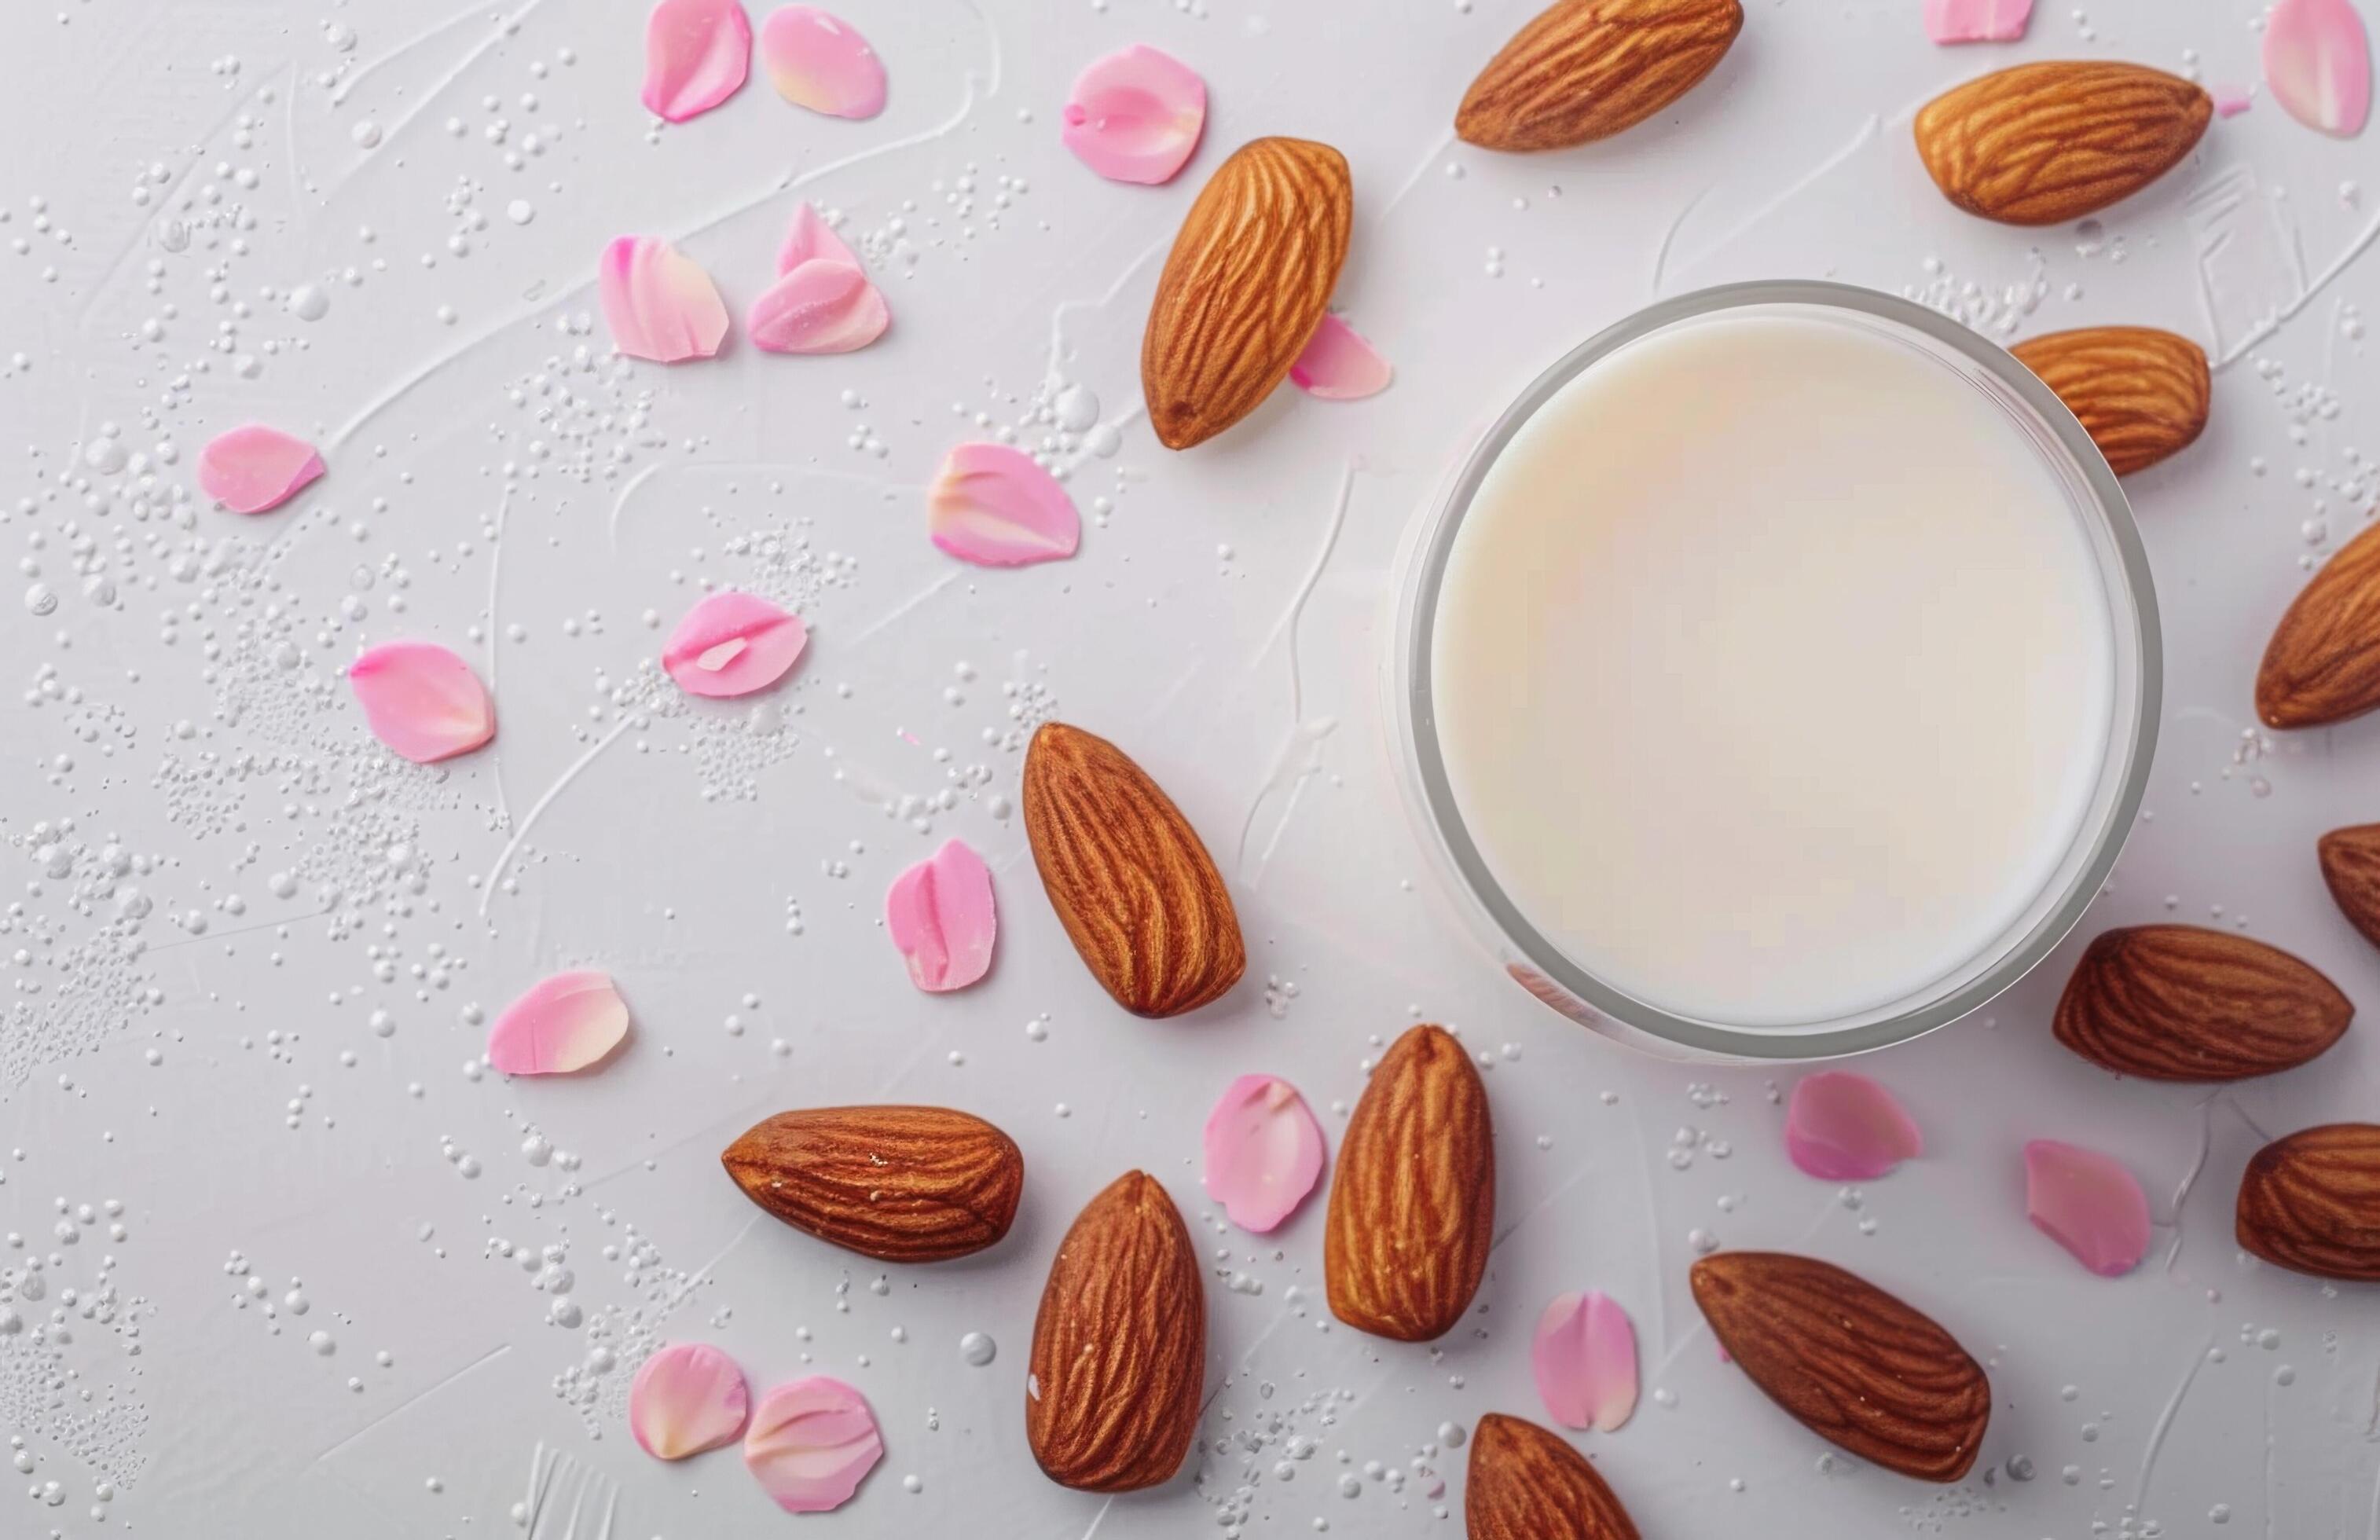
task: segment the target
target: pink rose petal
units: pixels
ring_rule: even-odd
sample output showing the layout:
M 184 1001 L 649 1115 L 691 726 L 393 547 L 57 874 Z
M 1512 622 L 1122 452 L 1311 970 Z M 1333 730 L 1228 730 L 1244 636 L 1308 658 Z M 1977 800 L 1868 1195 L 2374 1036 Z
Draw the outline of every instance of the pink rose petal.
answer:
M 1072 557 L 1080 542 L 1079 515 L 1062 486 L 1027 455 L 1006 445 L 979 443 L 958 445 L 948 453 L 929 495 L 929 527 L 933 542 L 947 553 L 981 565 L 1012 566 Z
M 201 491 L 230 510 L 246 515 L 262 513 L 280 506 L 324 473 L 325 466 L 311 444 L 268 426 L 250 424 L 228 430 L 210 442 L 200 453 L 196 473 Z
M 747 75 L 752 44 L 751 26 L 739 0 L 659 0 L 646 24 L 647 71 L 641 99 L 648 110 L 667 122 L 684 122 L 722 103 L 742 87 Z
M 2216 87 L 2211 90 L 2214 107 L 2218 117 L 2228 119 L 2249 110 L 2253 100 L 2248 91 L 2236 88 Z
M 1366 341 L 1335 313 L 1326 313 L 1312 338 L 1291 368 L 1291 379 L 1299 388 L 1320 399 L 1358 400 L 1377 394 L 1391 383 L 1392 367 Z
M 1809 1175 L 1830 1181 L 1857 1181 L 1884 1176 L 1902 1160 L 1923 1155 L 1923 1139 L 1917 1126 L 1888 1091 L 1867 1077 L 1852 1072 L 1830 1071 L 1809 1074 L 1795 1084 L 1789 1105 L 1786 1131 L 1788 1153 L 1795 1165 Z
M 492 704 L 483 685 L 458 656 L 440 645 L 418 640 L 399 640 L 370 648 L 350 664 L 346 673 L 373 734 L 391 750 L 416 763 L 435 762 L 474 750 L 492 739 L 495 724 Z
M 911 981 L 922 991 L 948 993 L 981 980 L 990 966 L 996 930 L 996 915 L 990 871 L 978 855 L 955 838 L 898 876 L 888 891 L 885 908 L 886 927 L 894 944 L 906 960 Z
M 814 258 L 831 260 L 856 269 L 864 266 L 859 258 L 823 220 L 813 205 L 806 201 L 798 204 L 779 254 L 777 271 L 781 278 Z
M 2347 139 L 2359 133 L 2366 122 L 2371 103 L 2372 67 L 2364 25 L 2351 0 L 2278 0 L 2266 21 L 2263 48 L 2264 73 L 2276 99 L 2298 121 L 2329 135 Z
M 1563 1426 L 1609 1432 L 1618 1429 L 1632 1417 L 1639 1394 L 1638 1361 L 1633 1326 L 1621 1306 L 1599 1291 L 1558 1295 L 1542 1313 L 1532 1341 L 1532 1364 L 1539 1393 L 1549 1416 Z
M 725 590 L 707 597 L 691 609 L 674 631 L 662 655 L 664 669 L 688 695 L 718 698 L 741 697 L 772 685 L 788 672 L 805 649 L 808 629 L 800 619 L 757 595 Z
M 600 1061 L 622 1042 L 629 1026 L 628 1010 L 610 977 L 600 971 L 585 970 L 554 975 L 532 987 L 500 1015 L 490 1030 L 485 1055 L 491 1067 L 503 1073 L 527 1075 L 572 1073 Z
M 1232 1222 L 1252 1232 L 1266 1233 L 1280 1226 L 1315 1189 L 1324 1164 L 1324 1134 L 1305 1101 L 1288 1082 L 1269 1075 L 1249 1074 L 1235 1079 L 1217 1102 L 1205 1126 L 1204 1185 L 1209 1198 L 1223 1205 Z
M 666 1345 L 648 1358 L 636 1375 L 629 1392 L 628 1415 L 631 1430 L 640 1447 L 659 1460 L 675 1461 L 734 1442 L 743 1432 L 750 1407 L 746 1378 L 735 1362 L 717 1348 L 698 1342 Z
M 806 261 L 778 279 L 755 300 L 747 315 L 747 329 L 755 345 L 769 352 L 812 355 L 841 354 L 863 348 L 881 336 L 889 323 L 889 311 L 880 293 L 857 266 L 824 257 Z
M 843 19 L 813 6 L 791 4 L 773 12 L 763 24 L 759 43 L 763 65 L 778 91 L 788 101 L 821 114 L 853 119 L 871 118 L 882 110 L 886 98 L 886 76 L 881 63 L 863 38 Z
M 653 236 L 620 236 L 606 249 L 599 276 L 601 301 L 617 349 L 629 356 L 664 363 L 715 357 L 730 327 L 729 312 L 705 270 L 664 239 Z
M 1192 155 L 1202 135 L 1208 93 L 1202 77 L 1178 60 L 1156 49 L 1135 43 L 1091 62 L 1077 78 L 1063 113 L 1062 142 L 1080 160 L 1101 177 L 1123 183 L 1161 184 L 1174 176 Z
M 865 1399 L 856 1388 L 831 1377 L 816 1376 L 774 1388 L 760 1398 L 743 1442 L 746 1463 L 767 1494 L 787 1512 L 827 1512 L 847 1502 L 884 1452 L 880 1433 Z
M 1925 23 L 1931 41 L 1943 44 L 1982 41 L 2011 41 L 2024 36 L 2034 0 L 1925 0 Z
M 2095 1151 L 2051 1140 L 2032 1140 L 2024 1147 L 2027 1179 L 2027 1213 L 2034 1225 L 2066 1247 L 2090 1272 L 2105 1277 L 2120 1276 L 2135 1267 L 2146 1251 L 2152 1234 L 2147 1201 L 2135 1177 L 2121 1162 Z

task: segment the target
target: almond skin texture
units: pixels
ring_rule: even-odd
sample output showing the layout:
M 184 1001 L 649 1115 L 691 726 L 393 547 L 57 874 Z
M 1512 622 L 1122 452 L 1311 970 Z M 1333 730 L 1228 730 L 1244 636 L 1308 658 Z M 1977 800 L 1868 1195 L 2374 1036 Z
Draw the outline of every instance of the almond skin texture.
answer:
M 1655 115 L 1701 81 L 1724 56 L 1743 25 L 1740 0 L 1560 0 L 1524 27 L 1475 78 L 1456 115 L 1456 132 L 1465 142 L 1495 151 L 1533 152 L 1577 145 L 1616 134 Z
M 1202 1399 L 1206 1322 L 1200 1271 L 1185 1225 L 1162 1185 L 1136 1170 L 1112 1182 L 1082 1211 L 1060 1246 L 1042 1294 L 1032 1345 L 1026 1412 L 1028 1440 L 1039 1466 L 1051 1480 L 1072 1488 L 1111 1494 L 1159 1485 L 1174 1476 L 1194 1440 Z
M 2366 939 L 2380 946 L 2380 823 L 2338 829 L 2323 835 L 2318 843 L 2319 862 L 2325 883 L 2342 913 Z
M 1289 138 L 1266 138 L 1245 144 L 1218 168 L 1199 194 L 1178 234 L 1160 279 L 1145 332 L 1141 370 L 1149 419 L 1161 443 L 1184 450 L 1213 437 L 1252 412 L 1287 374 L 1319 323 L 1346 257 L 1353 218 L 1352 183 L 1344 156 L 1329 145 Z
M 1950 1484 L 1964 1477 L 1975 1460 L 1989 1417 L 1991 1392 L 1985 1372 L 1945 1329 L 1899 1300 L 1841 1268 L 1810 1258 L 1775 1253 L 1722 1253 L 1697 1260 L 1690 1272 L 1694 1296 L 1721 1345 L 1763 1392 L 1810 1429 L 1856 1456 L 1915 1479 Z
M 1105 739 L 1054 721 L 1038 728 L 1028 749 L 1022 791 L 1024 819 L 1036 864 L 1053 908 L 1089 970 L 1118 1003 L 1141 1017 L 1169 1017 L 1197 1009 L 1224 995 L 1242 976 L 1245 959 L 1241 930 L 1223 880 L 1203 844 L 1168 796 L 1134 761 Z
M 2353 1005 L 2324 975 L 2288 952 L 2237 934 L 2177 924 L 2113 928 L 2094 939 L 2078 963 L 2054 1013 L 2054 1033 L 2072 1052 L 2117 1073 L 2166 1081 L 2216 1083 L 2273 1073 L 2304 1064 L 2330 1048 L 2348 1028 Z
M 2355 537 L 2317 571 L 2284 614 L 2264 654 L 2255 686 L 2255 709 L 2265 724 L 2280 730 L 2323 726 L 2349 720 L 2380 707 L 2380 525 L 2374 525 Z
M 1491 1413 L 1480 1418 L 1475 1428 L 1465 1491 L 1466 1540 L 1640 1540 L 1637 1529 L 1598 1473 L 1568 1441 L 1532 1422 Z
M 1495 1174 L 1490 1112 L 1483 1083 L 1459 1042 L 1438 1025 L 1420 1025 L 1401 1036 L 1374 1070 L 1342 1139 L 1325 1228 L 1325 1267 L 1329 1304 L 1341 1321 L 1373 1335 L 1409 1342 L 1435 1340 L 1452 1328 L 1469 1307 L 1483 1277 L 1493 1236 Z
M 1918 113 L 1913 127 L 1918 152 L 1934 180 L 1953 204 L 1973 214 L 2010 224 L 2038 225 L 2071 221 L 2112 204 L 2147 186 L 2189 153 L 2211 122 L 2213 100 L 2197 85 L 2157 70 L 2121 63 L 2051 62 L 2012 67 L 1969 82 L 1935 99 Z
M 2241 1248 L 2281 1267 L 2321 1277 L 2361 1281 L 2380 1281 L 2380 1126 L 2346 1123 L 2307 1128 L 2269 1144 L 2251 1158 L 2242 1178 L 2236 1211 L 2235 1236 Z
M 736 1139 L 720 1158 L 728 1173 L 753 1202 L 778 1219 L 834 1245 L 889 1262 L 929 1262 L 967 1255 L 998 1243 L 1010 1229 L 1021 1194 L 1025 1170 L 1018 1147 L 1001 1129 L 968 1114 L 929 1106 L 862 1106 L 788 1111 L 765 1120 Z
M 2168 457 L 2196 441 L 2206 424 L 2211 396 L 2211 371 L 2206 355 L 2195 343 L 2171 333 L 2142 327 L 2101 327 L 2049 333 L 2017 345 L 2010 351 L 2057 394 L 2080 420 L 2117 476 L 2129 475 Z

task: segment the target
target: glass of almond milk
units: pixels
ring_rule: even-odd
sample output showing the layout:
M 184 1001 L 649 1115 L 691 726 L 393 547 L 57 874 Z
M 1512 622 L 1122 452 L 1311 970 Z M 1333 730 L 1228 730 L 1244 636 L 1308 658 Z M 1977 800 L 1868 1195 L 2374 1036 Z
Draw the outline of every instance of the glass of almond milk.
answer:
M 1798 1060 L 1854 1052 L 1905 1039 L 1976 1010 L 2043 959 L 2106 881 L 2142 797 L 2156 731 L 2161 655 L 2153 581 L 2125 497 L 2086 433 L 2046 387 L 1997 346 L 1917 304 L 1824 282 L 1759 282 L 1659 302 L 1585 343 L 1536 380 L 1481 438 L 1407 547 L 1394 689 L 1414 795 L 1461 905 L 1510 974 L 1549 1005 L 1595 1028 L 1670 1055 Z

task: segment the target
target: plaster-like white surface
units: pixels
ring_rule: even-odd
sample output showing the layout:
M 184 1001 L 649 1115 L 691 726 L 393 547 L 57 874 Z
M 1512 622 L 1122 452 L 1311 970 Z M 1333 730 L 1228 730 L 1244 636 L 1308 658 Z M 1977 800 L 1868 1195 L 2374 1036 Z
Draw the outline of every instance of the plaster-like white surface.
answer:
M 2370 516 L 2380 437 L 2374 140 L 2325 141 L 2260 100 L 2157 187 L 2082 229 L 2001 230 L 1951 211 L 1909 149 L 1909 115 L 1935 90 L 2004 60 L 2083 55 L 2253 81 L 2258 6 L 2242 0 L 2045 6 L 2022 45 L 1935 49 L 1911 0 L 1759 0 L 1718 73 L 1662 120 L 1596 148 L 1516 160 L 1451 146 L 1451 106 L 1527 5 L 844 0 L 891 69 L 892 106 L 865 125 L 803 115 L 757 82 L 709 117 L 657 131 L 638 107 L 640 2 L 25 0 L 0 17 L 0 437 L 8 443 L 0 770 L 4 1322 L 0 1425 L 30 1499 L 0 1492 L 0 1534 L 257 1537 L 909 1535 L 1459 1534 L 1462 1455 L 1441 1435 L 1495 1408 L 1534 1414 L 1527 1329 L 1552 1293 L 1600 1287 L 1637 1320 L 1648 1394 L 1629 1427 L 1584 1440 L 1649 1535 L 2369 1535 L 2380 1521 L 2380 1330 L 2369 1297 L 2240 1261 L 2229 1238 L 2233 1185 L 2259 1135 L 2374 1110 L 2370 1023 L 2308 1070 L 2214 1094 L 2113 1081 L 2053 1044 L 2046 1018 L 2081 938 L 1986 1014 L 1868 1062 L 1924 1122 L 1927 1157 L 1853 1194 L 1808 1181 L 1782 1158 L 1782 1072 L 1682 1069 L 1623 1054 L 1516 992 L 1454 928 L 1401 809 L 1380 709 L 1387 574 L 1400 532 L 1472 429 L 1560 349 L 1659 293 L 1782 273 L 1907 289 L 2003 338 L 2095 321 L 2168 325 L 2225 358 L 2206 439 L 2131 483 L 2166 609 L 2168 719 L 2143 823 L 2087 928 L 2166 916 L 2246 927 L 2380 1000 L 2380 958 L 2333 911 L 2312 859 L 2319 831 L 2380 815 L 2380 725 L 2265 741 L 2247 709 L 2264 637 L 2310 566 Z M 1379 1343 L 1333 1324 L 1320 1301 L 1320 1202 L 1261 1242 L 1226 1229 L 1197 1190 L 1197 1132 L 1214 1095 L 1248 1070 L 1293 1078 L 1336 1137 L 1378 1048 L 1414 1019 L 1451 1021 L 1492 1067 L 1503 1239 L 1473 1324 L 1431 1350 Z M 1160 450 L 1137 417 L 1137 338 L 1160 258 L 1199 181 L 1233 144 L 1268 131 L 1328 139 L 1354 164 L 1357 236 L 1338 301 L 1399 366 L 1393 389 L 1359 406 L 1280 394 L 1243 427 L 1187 456 Z M 1168 1183 L 1209 1258 L 1209 1407 L 1194 1479 L 1111 1504 L 1049 1485 L 1023 1441 L 1026 1347 L 1048 1255 L 1080 1203 L 1135 1164 Z M 1988 1364 L 1997 1404 L 1974 1478 L 1937 1491 L 1827 1453 L 1718 1360 L 1683 1287 L 1697 1243 L 1801 1248 L 1846 1263 L 1935 1315 Z M 1053 713 L 1119 740 L 1170 789 L 1225 865 L 1251 945 L 1249 979 L 1220 1007 L 1170 1025 L 1127 1019 L 1090 984 L 1039 894 L 1013 805 L 1026 731 Z M 1025 1147 L 1029 1185 L 1010 1240 L 960 1265 L 886 1272 L 760 1218 L 717 1170 L 716 1150 L 769 1111 L 872 1098 L 953 1103 L 1000 1122 Z M 892 301 L 892 333 L 847 358 L 726 358 L 675 370 L 613 363 L 590 285 L 606 239 L 668 233 L 748 303 L 798 196 L 842 212 Z M 866 1390 L 889 1453 L 855 1504 L 827 1519 L 776 1514 L 729 1451 L 665 1468 L 626 1437 L 621 1397 L 638 1352 L 680 1336 L 719 1341 L 762 1384 L 822 1370 Z M 949 444 L 1006 425 L 1039 447 L 1070 388 L 1109 425 L 1054 443 L 1088 523 L 1077 560 L 1014 573 L 959 568 L 924 540 L 920 488 Z M 1058 145 L 1058 108 L 1083 61 L 1139 40 L 1196 64 L 1213 88 L 1207 145 L 1164 189 L 1099 183 Z M 456 645 L 495 688 L 496 745 L 439 771 L 394 762 L 368 738 L 338 672 L 360 644 L 411 634 Z M 656 670 L 661 636 L 708 583 L 756 587 L 800 609 L 815 637 L 777 712 L 682 700 Z M 877 922 L 891 876 L 955 833 L 994 862 L 1003 935 L 993 976 L 959 996 L 917 995 Z M 2137 1274 L 2096 1279 L 2024 1222 L 2020 1145 L 2039 1134 L 2105 1147 L 2142 1174 L 2160 1229 Z M 636 1011 L 633 1046 L 598 1076 L 540 1084 L 469 1073 L 490 1013 L 544 972 L 608 967 Z M 204 505 L 190 469 L 212 432 L 255 418 L 315 437 L 332 473 L 289 510 L 249 522 Z M 1608 752 L 1660 777 L 1668 745 L 1618 741 Z

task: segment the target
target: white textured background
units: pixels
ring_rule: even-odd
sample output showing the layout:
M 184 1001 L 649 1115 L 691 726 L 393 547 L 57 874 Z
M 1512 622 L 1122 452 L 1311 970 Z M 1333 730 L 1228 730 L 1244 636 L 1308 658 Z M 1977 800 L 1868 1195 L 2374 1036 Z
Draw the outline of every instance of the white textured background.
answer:
M 1912 0 L 1759 0 L 1718 74 L 1661 120 L 1601 146 L 1524 160 L 1452 147 L 1451 107 L 1527 3 L 842 1 L 890 66 L 892 104 L 866 125 L 801 114 L 757 81 L 717 113 L 657 133 L 638 104 L 642 2 L 16 0 L 0 18 L 0 538 L 27 599 L 0 604 L 4 1168 L 0 1424 L 32 1500 L 0 1494 L 0 1535 L 474 1536 L 641 1540 L 782 1534 L 1100 1537 L 1459 1534 L 1462 1454 L 1436 1441 L 1488 1409 L 1536 1414 L 1526 1333 L 1551 1293 L 1599 1286 L 1638 1321 L 1647 1396 L 1633 1424 L 1585 1446 L 1652 1536 L 2369 1535 L 2380 1522 L 2380 1327 L 2369 1296 L 2242 1262 L 2229 1239 L 2232 1190 L 2258 1134 L 2376 1110 L 2370 1023 L 2309 1070 L 2216 1094 L 2116 1082 L 2053 1045 L 2046 1020 L 2074 945 L 1989 1013 L 1867 1062 L 1924 1122 L 1927 1158 L 1854 1194 L 1799 1176 L 1780 1151 L 1782 1073 L 1687 1070 L 1623 1055 L 1513 991 L 1451 926 L 1398 803 L 1379 715 L 1387 571 L 1398 535 L 1474 425 L 1560 350 L 1658 293 L 1784 273 L 1906 290 L 2003 337 L 2099 321 L 2174 327 L 2225 358 L 2206 439 L 2131 484 L 2165 602 L 2169 704 L 2145 821 L 2089 928 L 2168 916 L 2247 928 L 2380 1000 L 2380 959 L 2331 909 L 2312 859 L 2318 831 L 2380 813 L 2380 725 L 2265 742 L 2246 709 L 2263 637 L 2311 564 L 2371 516 L 2380 437 L 2374 139 L 2325 141 L 2261 97 L 2156 188 L 2082 229 L 2001 230 L 1949 210 L 1908 146 L 1913 107 L 1949 82 L 2021 57 L 2123 57 L 2243 86 L 2256 78 L 2253 0 L 2046 1 L 2024 44 L 1936 49 Z M 1491 1062 L 1505 1235 L 1472 1326 L 1427 1350 L 1337 1328 L 1319 1302 L 1320 1200 L 1261 1245 L 1222 1228 L 1196 1186 L 1198 1126 L 1235 1073 L 1291 1076 L 1337 1135 L 1378 1047 L 1416 1017 L 1453 1022 Z M 1281 394 L 1220 443 L 1170 455 L 1137 418 L 1137 335 L 1160 258 L 1196 186 L 1233 144 L 1267 131 L 1328 139 L 1354 164 L 1358 230 L 1339 302 L 1399 366 L 1389 394 L 1352 406 Z M 1168 1183 L 1209 1255 L 1210 1410 L 1192 1479 L 1111 1505 L 1046 1483 L 1023 1441 L 1025 1351 L 1047 1256 L 1079 1203 L 1134 1164 Z M 1940 1491 L 1836 1458 L 1718 1361 L 1683 1288 L 1696 1235 L 1836 1258 L 1935 1314 L 1988 1364 L 1997 1404 L 1975 1478 Z M 1122 742 L 1173 793 L 1227 867 L 1251 942 L 1247 982 L 1196 1020 L 1138 1023 L 1094 989 L 1046 908 L 1011 808 L 1026 729 L 1053 712 Z M 949 1102 L 997 1120 L 1027 1153 L 1026 1205 L 1007 1243 L 967 1263 L 886 1273 L 756 1216 L 713 1161 L 734 1133 L 782 1108 L 882 1098 Z M 845 359 L 730 356 L 674 370 L 612 364 L 590 284 L 601 244 L 626 231 L 678 236 L 741 312 L 799 196 L 846 214 L 896 315 L 885 342 Z M 621 1393 L 638 1352 L 679 1336 L 718 1340 L 763 1385 L 825 1370 L 866 1390 L 889 1451 L 856 1502 L 821 1520 L 777 1515 L 729 1451 L 665 1468 L 626 1438 Z M 1062 446 L 1087 526 L 1077 561 L 1009 574 L 958 568 L 926 543 L 918 488 L 978 418 L 1038 445 L 1064 385 L 1094 392 L 1122 449 Z M 1182 180 L 1154 191 L 1099 182 L 1058 144 L 1058 109 L 1084 61 L 1133 41 L 1174 51 L 1211 82 L 1207 144 Z M 338 671 L 360 644 L 412 634 L 457 645 L 496 688 L 496 746 L 442 771 L 397 763 L 368 738 Z M 954 833 L 995 862 L 1004 932 L 993 978 L 948 999 L 915 994 L 876 919 L 891 875 Z M 710 582 L 795 601 L 815 638 L 777 713 L 682 701 L 653 668 L 660 633 Z M 540 1084 L 470 1073 L 481 1018 L 546 971 L 609 967 L 638 1018 L 633 1047 L 598 1076 Z M 2106 1147 L 2142 1174 L 2160 1231 L 2136 1275 L 2097 1280 L 2023 1220 L 2020 1144 L 2040 1134 Z M 333 471 L 294 508 L 252 522 L 204 506 L 189 473 L 208 436 L 253 418 L 315 436 Z M 332 301 L 309 323 L 283 297 L 309 282 Z M 1670 745 L 1609 746 L 1658 778 Z M 966 1330 L 998 1339 L 990 1368 L 960 1361 Z

